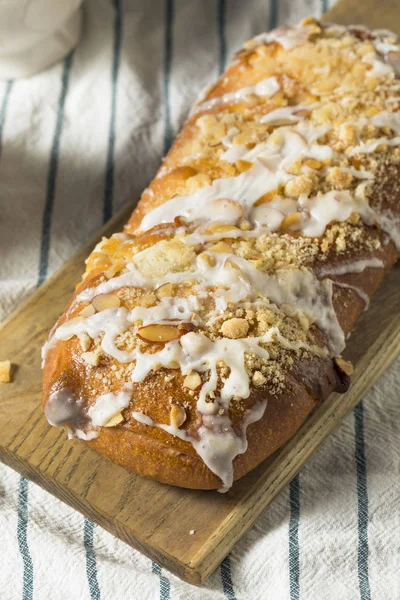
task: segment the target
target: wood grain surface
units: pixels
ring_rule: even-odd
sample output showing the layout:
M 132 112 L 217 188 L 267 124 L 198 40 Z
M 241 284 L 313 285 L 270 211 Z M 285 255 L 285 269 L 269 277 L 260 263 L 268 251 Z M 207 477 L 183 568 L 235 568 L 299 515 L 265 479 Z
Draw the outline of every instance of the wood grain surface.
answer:
M 347 413 L 363 396 L 395 358 L 400 348 L 400 268 L 393 269 L 373 299 L 370 310 L 360 318 L 351 337 L 345 354 L 355 365 L 351 390 L 342 396 L 334 394 L 311 415 L 292 440 L 256 469 L 233 486 L 228 494 L 179 489 L 141 478 L 106 460 L 78 441 L 68 441 L 64 431 L 49 426 L 43 415 L 40 403 L 41 389 L 40 349 L 57 317 L 62 311 L 84 269 L 84 259 L 100 237 L 121 229 L 133 207 L 128 205 L 102 229 L 96 237 L 35 293 L 3 323 L 0 332 L 0 360 L 10 359 L 13 364 L 13 383 L 0 385 L 0 459 L 129 544 L 188 582 L 200 584 L 208 577 L 242 536 Z M 388 27 L 400 32 L 400 6 L 397 0 L 363 0 L 363 2 L 343 0 L 326 16 L 326 20 L 344 23 L 363 23 L 372 27 Z

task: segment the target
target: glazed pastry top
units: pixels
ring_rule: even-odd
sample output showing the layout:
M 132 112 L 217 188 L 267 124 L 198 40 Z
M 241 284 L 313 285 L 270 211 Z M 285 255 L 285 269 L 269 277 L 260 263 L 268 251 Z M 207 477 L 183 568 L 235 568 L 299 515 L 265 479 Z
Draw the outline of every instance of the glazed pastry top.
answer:
M 346 342 L 335 302 L 334 276 L 384 267 L 380 252 L 391 241 L 400 247 L 400 221 L 396 178 L 400 154 L 400 42 L 392 32 L 320 24 L 311 18 L 294 27 L 283 27 L 248 41 L 217 84 L 199 99 L 157 175 L 145 192 L 125 231 L 100 242 L 89 258 L 83 282 L 66 312 L 51 333 L 44 355 L 64 343 L 71 354 L 71 372 L 54 381 L 44 410 L 51 424 L 68 426 L 70 434 L 88 440 L 98 435 L 101 427 L 152 428 L 190 444 L 227 490 L 233 479 L 232 459 L 246 450 L 246 427 L 262 417 L 268 396 L 286 394 L 291 383 L 287 373 L 299 372 L 299 365 L 321 365 L 340 355 Z M 368 296 L 362 288 L 348 285 L 368 305 Z M 337 357 L 339 371 L 349 374 L 350 364 Z M 169 395 L 171 382 L 179 383 L 180 392 Z

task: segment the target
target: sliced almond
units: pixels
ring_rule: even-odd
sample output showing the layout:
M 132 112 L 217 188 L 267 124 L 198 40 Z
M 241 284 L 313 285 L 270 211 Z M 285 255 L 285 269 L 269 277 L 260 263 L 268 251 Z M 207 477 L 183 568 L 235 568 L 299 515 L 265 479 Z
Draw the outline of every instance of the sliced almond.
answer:
M 120 301 L 119 297 L 114 294 L 100 294 L 91 301 L 96 311 L 100 312 L 106 309 L 120 307 Z
M 186 418 L 186 413 L 183 407 L 179 405 L 173 403 L 171 408 L 170 415 L 170 423 L 172 427 L 177 428 L 178 428 L 185 422 Z
M 100 353 L 96 351 L 92 351 L 88 352 L 84 352 L 81 356 L 84 361 L 91 367 L 95 367 L 99 365 L 100 363 Z
M 230 231 L 237 230 L 239 229 L 235 226 L 230 224 L 224 224 L 214 223 L 216 224 L 212 224 L 206 229 L 205 233 L 209 234 L 220 233 L 224 233 Z
M 87 333 L 83 332 L 78 335 L 78 337 L 80 344 L 81 348 L 85 353 L 89 350 L 92 341 L 90 337 Z
M 93 305 L 91 304 L 90 304 L 83 308 L 79 314 L 80 317 L 86 318 L 91 316 L 95 314 L 96 311 Z
M 347 361 L 340 357 L 335 357 L 335 361 L 340 370 L 344 372 L 346 375 L 350 376 L 353 372 L 353 366 L 351 362 Z
M 252 377 L 252 382 L 253 380 L 254 385 L 259 386 L 263 385 L 266 381 L 266 379 L 263 374 L 259 371 L 255 371 Z
M 252 163 L 248 161 L 240 159 L 235 162 L 235 165 L 239 172 L 243 172 L 248 170 L 252 165 Z
M 268 192 L 259 198 L 254 204 L 254 206 L 257 206 L 261 204 L 267 203 L 272 201 L 273 199 L 277 194 L 277 190 L 273 190 L 269 192 Z
M 180 338 L 184 331 L 178 329 L 178 327 L 174 325 L 162 324 L 152 324 L 142 327 L 140 327 L 137 332 L 137 336 L 144 341 L 147 342 L 163 344 L 168 342 Z
M 0 361 L 0 382 L 5 383 L 9 383 L 11 379 L 11 363 L 8 359 L 4 361 Z
M 156 289 L 155 294 L 158 300 L 160 300 L 165 297 L 169 297 L 173 295 L 173 293 L 174 287 L 172 283 L 165 283 L 158 288 Z
M 155 294 L 151 292 L 147 292 L 138 298 L 138 306 L 142 306 L 147 308 L 155 305 L 157 299 Z
M 293 229 L 297 229 L 301 223 L 301 215 L 299 212 L 295 212 L 288 215 L 282 220 L 281 225 L 281 229 L 284 230 Z
M 251 224 L 248 220 L 244 219 L 239 223 L 239 228 L 243 231 L 250 231 L 251 229 Z
M 112 417 L 108 422 L 104 424 L 104 427 L 112 427 L 116 426 L 122 422 L 123 420 L 124 422 L 124 418 L 121 412 Z
M 201 378 L 198 372 L 191 370 L 185 378 L 184 383 L 183 381 L 183 386 L 189 389 L 194 390 L 198 388 L 201 384 L 202 383 Z
M 232 253 L 233 251 L 231 246 L 225 242 L 221 241 L 208 249 L 208 250 L 213 252 L 228 253 Z
M 210 254 L 206 252 L 204 252 L 200 254 L 199 253 L 198 258 L 201 260 L 205 262 L 208 266 L 213 267 L 215 266 L 216 262 L 216 261 L 215 257 Z
M 125 266 L 125 262 L 121 259 L 119 260 L 118 260 L 113 264 L 105 271 L 104 272 L 105 278 L 109 279 L 113 278 L 115 274 Z
M 304 165 L 305 165 L 310 168 L 318 170 L 322 168 L 323 167 L 323 163 L 319 160 L 311 158 L 309 158 L 304 160 Z
M 168 368 L 171 369 L 180 369 L 180 364 L 176 361 L 173 360 L 168 363 Z

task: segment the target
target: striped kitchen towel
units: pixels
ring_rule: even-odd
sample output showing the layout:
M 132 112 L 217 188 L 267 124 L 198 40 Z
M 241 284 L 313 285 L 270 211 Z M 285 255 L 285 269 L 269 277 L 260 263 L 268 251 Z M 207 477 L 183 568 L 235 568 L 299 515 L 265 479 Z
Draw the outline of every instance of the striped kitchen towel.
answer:
M 248 38 L 281 22 L 295 22 L 308 14 L 321 15 L 328 3 L 315 0 L 124 0 L 86 0 L 84 30 L 80 46 L 56 66 L 29 79 L 0 83 L 0 320 L 6 316 L 78 248 L 126 201 L 139 196 L 155 171 L 199 91 L 222 71 L 228 57 Z M 400 526 L 399 505 L 400 486 L 398 376 L 400 364 L 398 360 L 367 396 L 256 523 L 202 588 L 187 585 L 5 466 L 0 465 L 0 600 L 127 600 L 131 599 L 196 600 L 281 600 L 395 600 L 400 598 L 399 557 Z

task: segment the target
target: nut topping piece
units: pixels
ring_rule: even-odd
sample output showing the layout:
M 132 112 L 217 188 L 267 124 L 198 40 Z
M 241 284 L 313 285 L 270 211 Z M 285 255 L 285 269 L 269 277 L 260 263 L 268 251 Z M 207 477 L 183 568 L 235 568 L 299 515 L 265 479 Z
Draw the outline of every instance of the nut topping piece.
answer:
M 82 333 L 78 335 L 79 343 L 80 341 L 80 346 L 83 351 L 83 352 L 87 352 L 89 349 L 91 345 L 92 341 L 90 337 L 87 333 Z
M 207 234 L 223 233 L 231 231 L 238 230 L 238 227 L 231 225 L 227 223 L 220 223 L 216 222 L 218 223 L 213 223 L 208 226 L 203 233 Z
M 288 215 L 282 220 L 281 224 L 281 228 L 282 230 L 295 229 L 299 228 L 299 227 L 301 223 L 301 215 L 299 212 L 295 212 Z
M 252 167 L 252 163 L 248 161 L 240 159 L 235 162 L 235 165 L 239 172 L 243 172 L 248 170 L 248 169 Z
M 236 318 L 236 317 L 228 320 L 223 323 L 221 327 L 221 333 L 225 336 L 229 338 L 234 339 L 246 337 L 249 329 L 249 324 L 246 319 L 242 318 Z
M 278 192 L 276 188 L 266 193 L 259 198 L 254 204 L 255 207 L 265 203 L 269 203 L 270 202 L 274 199 Z
M 0 361 L 0 382 L 5 383 L 9 383 L 11 379 L 11 364 L 9 360 L 4 360 L 6 361 Z
M 351 362 L 347 361 L 340 357 L 335 357 L 335 361 L 340 370 L 349 376 L 353 373 L 354 368 Z
M 215 257 L 210 254 L 206 252 L 202 252 L 202 253 L 198 255 L 198 258 L 205 262 L 208 266 L 213 267 L 216 265 L 216 261 Z
M 243 215 L 243 208 L 240 204 L 235 201 L 228 198 L 218 198 L 211 203 L 210 208 L 210 216 L 211 220 L 217 220 L 219 221 L 223 219 L 225 223 L 233 224 L 237 222 Z
M 116 261 L 104 272 L 105 278 L 109 279 L 113 278 L 117 272 L 121 270 L 125 265 L 125 262 L 121 259 L 120 259 Z
M 100 312 L 106 309 L 120 307 L 120 301 L 119 297 L 114 294 L 100 294 L 93 299 L 92 304 L 96 310 L 96 311 Z
M 93 305 L 91 304 L 88 305 L 80 311 L 79 316 L 86 318 L 91 316 L 95 314 L 96 311 Z
M 183 407 L 179 405 L 173 403 L 171 408 L 170 415 L 170 423 L 172 427 L 178 428 L 185 422 L 186 418 L 186 413 Z
M 201 378 L 198 372 L 191 370 L 185 378 L 184 383 L 183 381 L 183 386 L 190 389 L 190 390 L 194 390 L 198 388 L 201 384 Z
M 233 251 L 231 246 L 225 242 L 221 241 L 209 248 L 209 251 L 215 252 L 226 253 L 232 253 Z
M 177 339 L 185 333 L 185 329 L 181 330 L 175 325 L 162 324 L 153 324 L 142 327 L 140 327 L 137 332 L 137 336 L 142 340 L 146 342 L 156 343 L 163 344 L 173 340 Z
M 95 351 L 83 352 L 81 356 L 87 365 L 91 367 L 95 367 L 99 366 L 100 363 L 101 353 L 96 350 Z
M 158 300 L 160 300 L 165 297 L 169 297 L 173 295 L 173 293 L 174 287 L 172 283 L 165 283 L 156 289 L 155 294 Z
M 252 378 L 254 385 L 259 386 L 263 385 L 266 381 L 266 379 L 263 374 L 259 371 L 255 371 Z
M 104 427 L 112 427 L 116 426 L 122 422 L 123 420 L 124 422 L 124 418 L 121 412 L 119 412 L 110 419 L 104 424 Z

